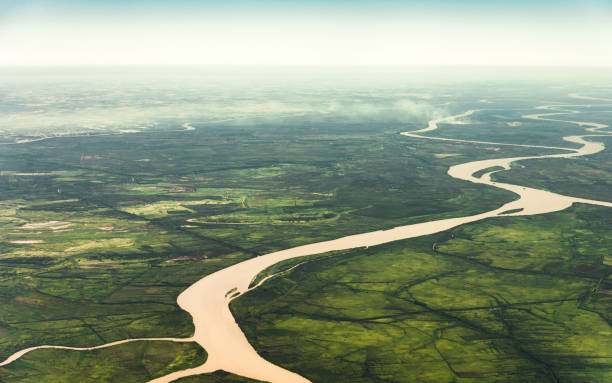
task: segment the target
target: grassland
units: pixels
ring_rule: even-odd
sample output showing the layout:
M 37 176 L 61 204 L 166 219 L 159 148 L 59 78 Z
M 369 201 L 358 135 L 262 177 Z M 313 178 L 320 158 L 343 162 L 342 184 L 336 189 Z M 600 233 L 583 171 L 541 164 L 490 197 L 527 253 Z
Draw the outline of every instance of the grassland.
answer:
M 422 128 L 430 115 L 407 113 L 409 118 L 397 118 L 398 106 L 369 115 L 315 113 L 214 123 L 209 118 L 189 119 L 195 130 L 183 131 L 183 117 L 161 118 L 140 133 L 118 134 L 115 128 L 0 147 L 0 360 L 23 347 L 45 344 L 90 346 L 133 337 L 186 337 L 193 333 L 191 318 L 176 305 L 176 296 L 199 278 L 250 257 L 311 242 L 434 219 L 461 216 L 490 210 L 516 197 L 512 193 L 456 180 L 445 175 L 449 166 L 477 159 L 549 153 L 545 150 L 425 141 L 401 137 L 398 132 Z M 571 342 L 584 342 L 599 351 L 603 335 L 587 338 L 581 331 L 607 331 L 597 318 L 607 318 L 611 305 L 606 299 L 609 238 L 590 223 L 609 224 L 609 212 L 582 208 L 548 218 L 505 218 L 432 237 L 324 257 L 298 267 L 236 302 L 233 307 L 247 334 L 265 356 L 319 381 L 391 381 L 419 377 L 452 381 L 472 374 L 492 380 L 525 369 L 525 377 L 576 376 L 582 365 L 587 380 L 605 376 L 605 358 L 596 363 L 578 353 L 576 344 L 559 345 L 553 352 L 570 354 L 566 376 L 538 345 L 551 343 L 550 334 L 579 334 Z M 166 372 L 202 362 L 206 352 L 191 344 L 141 343 L 92 352 L 38 351 L 0 371 L 2 381 L 91 381 L 143 381 Z M 539 102 L 540 94 L 526 100 L 523 94 L 508 99 L 505 110 L 474 114 L 469 125 L 443 125 L 437 134 L 522 143 L 531 133 L 539 144 L 556 144 L 559 135 L 577 134 L 578 128 L 545 123 L 507 126 Z M 606 153 L 588 162 L 593 171 L 582 174 L 586 162 L 571 161 L 582 166 L 558 175 L 558 166 L 539 165 L 506 173 L 513 181 L 563 192 L 571 187 L 575 195 L 603 199 L 607 185 L 589 187 L 610 162 Z M 344 95 L 359 105 L 379 105 L 403 96 L 400 90 L 319 93 L 309 90 L 294 98 Z M 450 104 L 447 96 L 428 100 L 437 110 L 449 114 L 472 109 L 484 90 L 477 87 Z M 189 378 L 184 382 L 247 382 L 242 378 L 221 373 Z M 2 143 L 36 138 L 3 125 Z M 478 361 L 450 362 L 458 377 L 446 364 L 468 352 Z M 263 97 L 287 97 L 286 90 L 263 91 Z M 89 91 L 82 103 L 106 99 Z M 256 102 L 240 93 L 227 98 Z M 295 262 L 273 267 L 272 272 L 295 266 Z M 59 117 L 71 114 L 71 108 L 64 105 Z M 6 101 L 2 108 L 26 108 Z M 542 333 L 527 333 L 533 327 L 542 326 Z M 26 110 L 31 123 L 39 118 Z M 534 302 L 533 315 L 524 311 Z M 537 364 L 527 353 L 545 361 Z M 296 297 L 303 299 L 292 312 Z M 185 92 L 187 99 L 199 92 Z
M 2 370 L 1 380 L 38 383 L 42 381 L 53 383 L 78 382 L 86 380 L 102 382 L 121 382 L 132 383 L 141 382 L 165 375 L 173 371 L 197 366 L 205 361 L 206 353 L 196 344 L 164 342 L 138 342 L 120 345 L 112 348 L 90 351 L 44 350 L 38 350 L 31 353 Z
M 476 147 L 449 145 L 412 144 L 398 141 L 395 132 L 358 125 L 340 129 L 334 137 L 314 131 L 287 132 L 284 128 L 232 127 L 186 132 L 156 132 L 138 135 L 65 138 L 4 147 L 0 155 L 3 171 L 0 181 L 3 195 L 0 224 L 0 291 L 3 301 L 0 311 L 0 359 L 24 347 L 43 344 L 90 346 L 133 337 L 191 336 L 193 329 L 190 317 L 176 306 L 176 295 L 202 276 L 256 255 L 310 242 L 440 217 L 460 216 L 496 207 L 500 200 L 513 199 L 510 193 L 480 188 L 443 176 L 449 165 L 482 156 Z M 48 373 L 51 379 L 61 379 L 58 371 L 39 366 L 38 371 Z M 59 365 L 71 353 L 49 353 Z M 431 153 L 458 152 L 454 157 L 438 158 Z M 425 198 L 435 198 L 436 203 L 421 203 Z M 15 371 L 12 376 L 27 376 Z M 83 381 L 89 376 L 83 369 Z
M 493 174 L 493 180 L 518 184 L 551 191 L 567 195 L 605 201 L 612 201 L 612 152 L 608 149 L 594 155 L 569 159 L 551 159 L 523 161 L 514 165 L 511 171 Z M 597 132 L 587 132 L 584 127 L 561 121 L 536 121 L 522 118 L 524 110 L 511 111 L 485 110 L 470 116 L 470 124 L 468 130 L 462 125 L 441 125 L 441 129 L 431 132 L 431 136 L 439 136 L 482 141 L 484 136 L 489 141 L 522 144 L 530 144 L 574 148 L 578 145 L 560 139 L 565 136 L 589 134 L 597 135 Z M 576 121 L 610 122 L 610 113 L 603 111 L 595 105 L 590 105 L 588 107 L 572 106 L 567 108 L 582 113 L 565 115 L 549 116 L 553 119 Z M 605 143 L 607 148 L 612 147 L 612 138 L 604 137 L 589 137 L 587 140 Z M 507 121 L 520 121 L 521 126 L 504 127 Z M 498 146 L 492 145 L 487 150 L 500 150 Z
M 612 272 L 609 257 L 611 216 L 605 209 L 580 206 L 565 212 L 525 218 L 499 218 L 458 228 L 448 232 L 367 249 L 355 250 L 302 264 L 232 302 L 232 310 L 252 344 L 268 359 L 318 382 L 469 382 L 473 381 L 606 382 L 612 378 L 612 312 L 611 308 Z
M 612 201 L 612 155 L 609 149 L 588 157 L 564 160 L 556 159 L 549 161 L 525 161 L 522 166 L 515 167 L 509 172 L 495 174 L 494 179 L 502 181 L 510 181 L 524 185 L 544 189 L 571 196 L 578 196 L 605 201 Z M 612 146 L 612 139 L 608 137 L 593 137 L 588 139 L 590 140 L 604 143 L 608 149 Z

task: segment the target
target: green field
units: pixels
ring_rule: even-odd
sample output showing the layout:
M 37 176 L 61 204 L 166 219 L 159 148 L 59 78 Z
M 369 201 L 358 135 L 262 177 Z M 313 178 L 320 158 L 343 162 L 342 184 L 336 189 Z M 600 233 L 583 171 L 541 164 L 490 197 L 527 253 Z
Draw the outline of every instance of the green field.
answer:
M 8 367 L 3 369 L 0 379 L 4 381 L 35 382 L 49 382 L 58 383 L 83 381 L 114 382 L 142 382 L 162 376 L 174 371 L 197 366 L 206 360 L 206 354 L 202 348 L 195 344 L 186 343 L 158 342 L 135 342 L 93 351 L 37 350 L 25 356 Z
M 0 165 L 0 361 L 22 348 L 46 344 L 81 347 L 140 337 L 189 337 L 194 332 L 190 316 L 176 305 L 177 295 L 203 276 L 252 257 L 308 243 L 436 219 L 465 216 L 494 209 L 517 197 L 503 190 L 453 179 L 446 174 L 449 166 L 479 159 L 547 154 L 552 150 L 424 140 L 401 136 L 399 132 L 424 128 L 430 118 L 485 108 L 457 124 L 441 124 L 434 136 L 572 147 L 559 137 L 581 134 L 584 129 L 568 124 L 520 119 L 540 104 L 568 102 L 567 90 L 554 84 L 466 84 L 360 83 L 252 83 L 225 89 L 213 81 L 120 80 L 15 85 L 11 79 L 1 86 Z M 319 382 L 492 381 L 535 381 L 587 382 L 611 379 L 611 273 L 611 209 L 577 206 L 567 211 L 543 216 L 496 218 L 426 237 L 370 248 L 317 256 L 235 301 L 231 307 L 249 339 L 264 357 Z M 141 342 L 95 351 L 39 350 L 0 370 L 0 382 L 75 382 L 141 381 L 203 363 L 207 353 L 194 343 Z M 498 180 L 551 190 L 569 195 L 611 201 L 612 163 L 609 150 L 576 160 L 529 160 L 493 176 Z M 587 121 L 610 122 L 605 106 L 594 105 L 571 117 Z M 245 382 L 249 380 L 220 372 L 181 380 L 185 382 Z M 287 269 L 305 260 L 294 260 L 272 267 L 265 275 Z M 609 89 L 577 86 L 573 90 L 603 94 Z M 427 100 L 409 95 L 431 93 Z M 184 131 L 187 122 L 196 130 Z
M 605 382 L 612 379 L 612 259 L 609 254 L 612 217 L 606 209 L 580 206 L 565 212 L 525 218 L 497 218 L 460 227 L 447 232 L 366 249 L 354 250 L 304 264 L 235 300 L 231 307 L 249 340 L 264 357 L 316 382 L 449 382 L 496 381 Z

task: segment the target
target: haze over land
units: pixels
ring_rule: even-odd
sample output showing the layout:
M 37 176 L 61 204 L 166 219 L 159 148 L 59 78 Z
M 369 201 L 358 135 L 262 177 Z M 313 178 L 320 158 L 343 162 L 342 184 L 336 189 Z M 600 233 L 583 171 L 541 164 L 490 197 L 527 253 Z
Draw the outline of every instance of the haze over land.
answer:
M 8 383 L 70 382 L 179 383 L 339 383 L 612 382 L 612 24 L 612 4 L 608 1 L 336 1 L 56 0 L 7 0 L 0 5 L 0 379 Z
M 406 225 L 473 216 L 495 210 L 515 199 L 514 193 L 455 179 L 446 174 L 450 167 L 479 160 L 572 153 L 583 144 L 562 137 L 597 134 L 609 120 L 610 84 L 604 71 L 459 71 L 451 68 L 378 74 L 377 70 L 293 69 L 272 74 L 259 71 L 82 69 L 78 71 L 29 69 L 4 71 L 1 162 L 2 166 L 2 290 L 5 301 L 0 317 L 6 329 L 1 356 L 17 355 L 0 370 L 7 381 L 26 382 L 38 379 L 112 381 L 141 382 L 198 366 L 210 357 L 210 366 L 250 375 L 256 370 L 235 370 L 212 343 L 210 351 L 195 345 L 194 330 L 191 317 L 176 304 L 176 297 L 201 278 L 246 260 L 268 259 L 259 255 L 361 233 L 390 236 L 378 231 Z M 289 270 L 232 302 L 232 310 L 252 347 L 270 362 L 317 382 L 369 379 L 363 372 L 373 355 L 382 362 L 390 360 L 386 353 L 398 347 L 404 362 L 380 370 L 380 375 L 396 374 L 399 383 L 409 375 L 423 381 L 446 381 L 461 376 L 537 380 L 552 377 L 607 377 L 611 371 L 596 360 L 610 349 L 606 342 L 610 265 L 609 208 L 579 206 L 540 218 L 501 217 L 388 246 L 325 253 L 306 263 L 276 264 L 255 279 Z M 549 190 L 571 197 L 610 202 L 612 171 L 608 149 L 572 160 L 559 158 L 521 162 L 508 171 L 483 176 L 484 168 L 474 177 L 492 177 L 494 181 Z M 295 310 L 283 311 L 284 284 L 303 277 L 303 269 L 316 273 L 319 282 L 298 283 L 292 292 L 313 296 L 314 312 L 294 302 Z M 398 329 L 424 325 L 418 332 L 389 343 L 380 339 L 389 326 L 366 318 L 401 315 Z M 318 294 L 304 292 L 327 280 L 318 272 L 330 268 L 334 281 L 350 281 L 350 293 L 327 287 Z M 41 349 L 25 354 L 13 354 L 42 344 L 87 348 L 111 343 L 107 347 L 89 351 Z M 436 367 L 426 371 L 419 355 L 405 350 L 421 343 Z M 360 285 L 379 282 L 392 287 L 369 299 Z M 311 344 L 313 332 L 339 347 L 333 352 Z M 465 306 L 451 305 L 463 280 L 479 287 L 461 290 Z M 357 323 L 359 336 L 342 335 L 335 326 Z M 511 314 L 512 337 L 496 316 L 500 310 Z M 242 289 L 221 288 L 221 308 Z M 433 323 L 460 327 L 458 334 L 441 335 Z M 241 379 L 217 374 L 198 376 L 195 381 Z M 437 352 L 429 337 L 457 345 Z M 363 252 L 381 257 L 380 264 L 365 266 Z M 411 290 L 407 303 L 397 303 L 396 289 Z M 434 275 L 437 282 L 425 290 L 414 289 Z M 418 131 L 434 139 L 404 136 L 399 132 Z M 522 355 L 523 351 L 547 361 L 545 367 Z M 311 353 L 324 354 L 331 361 L 323 366 Z M 475 356 L 468 363 L 454 358 L 467 353 Z M 418 307 L 436 307 L 423 318 Z M 340 353 L 355 353 L 348 366 Z M 594 346 L 588 350 L 575 346 L 587 340 Z M 609 145 L 609 137 L 586 138 Z M 231 315 L 215 325 L 233 324 Z M 473 335 L 473 328 L 482 328 L 486 335 Z M 518 314 L 537 310 L 533 318 Z M 500 337 L 482 344 L 481 337 Z M 504 280 L 500 290 L 492 280 Z M 142 366 L 153 372 L 142 376 Z M 575 363 L 567 368 L 568 354 Z M 554 319 L 568 315 L 577 320 Z M 508 206 L 509 214 L 522 214 Z

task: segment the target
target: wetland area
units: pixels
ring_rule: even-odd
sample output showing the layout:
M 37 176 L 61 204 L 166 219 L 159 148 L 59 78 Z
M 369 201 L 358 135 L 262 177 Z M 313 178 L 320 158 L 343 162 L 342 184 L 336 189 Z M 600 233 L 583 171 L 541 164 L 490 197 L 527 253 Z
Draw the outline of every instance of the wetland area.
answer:
M 181 78 L 162 83 L 133 75 L 127 83 L 110 75 L 105 81 L 76 79 L 61 86 L 41 81 L 33 94 L 6 81 L 0 137 L 0 297 L 0 361 L 0 381 L 13 382 L 102 382 L 251 382 L 455 382 L 496 381 L 605 382 L 612 378 L 612 153 L 610 86 L 548 83 L 529 84 L 451 83 L 413 84 L 310 81 L 274 84 L 253 82 L 227 90 L 205 76 L 197 84 Z

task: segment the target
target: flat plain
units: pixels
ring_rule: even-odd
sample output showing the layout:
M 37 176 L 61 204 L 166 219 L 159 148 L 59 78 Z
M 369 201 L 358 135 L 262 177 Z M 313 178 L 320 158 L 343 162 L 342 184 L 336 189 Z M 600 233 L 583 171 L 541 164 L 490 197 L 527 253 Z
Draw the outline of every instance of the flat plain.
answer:
M 608 102 L 568 99 L 568 90 L 552 84 L 504 85 L 502 94 L 494 87 L 477 84 L 379 87 L 359 85 L 336 87 L 301 85 L 222 90 L 205 82 L 192 86 L 159 84 L 145 95 L 138 91 L 142 84 L 92 86 L 79 82 L 69 87 L 37 89 L 37 98 L 5 86 L 0 138 L 0 360 L 25 347 L 47 344 L 86 347 L 129 338 L 190 337 L 194 330 L 190 316 L 175 304 L 178 294 L 205 275 L 250 258 L 299 245 L 408 224 L 490 211 L 517 197 L 513 193 L 452 178 L 445 174 L 450 166 L 481 159 L 554 153 L 548 149 L 421 140 L 401 136 L 399 132 L 423 128 L 431 118 L 480 109 L 469 118 L 442 124 L 431 136 L 506 143 L 577 147 L 560 137 L 584 134 L 584 128 L 570 123 L 524 119 L 540 105 L 565 104 L 580 112 L 567 118 L 610 124 Z M 493 218 L 429 236 L 372 247 L 315 256 L 278 265 L 264 275 L 285 271 L 232 302 L 232 312 L 253 346 L 264 358 L 316 382 L 445 382 L 500 381 L 603 382 L 612 380 L 612 255 L 612 213 L 609 208 L 577 205 L 567 210 L 542 216 Z M 206 352 L 195 343 L 137 342 L 95 351 L 37 350 L 0 370 L 0 382 L 118 381 L 143 382 L 180 369 L 197 366 L 206 359 Z M 612 202 L 612 163 L 609 149 L 590 157 L 525 161 L 492 176 L 497 180 L 587 198 Z M 250 380 L 220 372 L 180 380 L 186 382 L 242 382 Z M 571 90 L 602 96 L 611 89 L 574 86 Z M 596 138 L 610 147 L 612 138 Z

